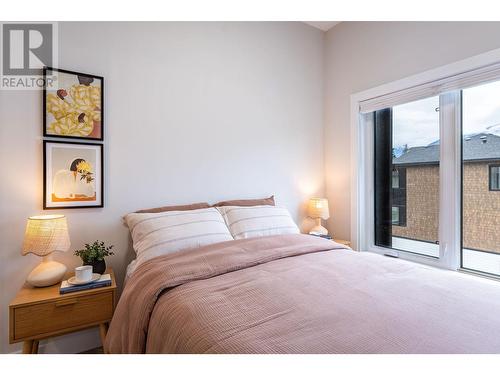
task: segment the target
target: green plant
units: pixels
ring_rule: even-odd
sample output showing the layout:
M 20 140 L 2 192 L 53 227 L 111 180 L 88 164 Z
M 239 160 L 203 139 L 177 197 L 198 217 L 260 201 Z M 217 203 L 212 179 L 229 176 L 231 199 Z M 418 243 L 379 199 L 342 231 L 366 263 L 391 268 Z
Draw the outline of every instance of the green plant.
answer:
M 112 251 L 113 245 L 106 247 L 104 242 L 100 242 L 96 240 L 96 241 L 91 244 L 85 244 L 85 249 L 76 250 L 73 254 L 80 257 L 84 263 L 92 263 L 96 261 L 102 261 L 106 257 L 114 254 Z

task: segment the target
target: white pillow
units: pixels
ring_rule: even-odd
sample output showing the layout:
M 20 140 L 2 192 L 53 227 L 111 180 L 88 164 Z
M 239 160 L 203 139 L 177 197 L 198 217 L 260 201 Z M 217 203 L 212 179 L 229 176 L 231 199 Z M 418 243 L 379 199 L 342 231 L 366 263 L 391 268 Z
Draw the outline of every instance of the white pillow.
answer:
M 137 259 L 134 263 L 134 269 L 143 262 L 158 256 L 214 243 L 226 241 L 233 239 L 220 213 L 214 208 L 208 208 L 186 211 L 172 211 L 157 213 L 132 213 L 125 216 L 125 220 L 131 232 L 133 243 L 133 247 L 137 255 Z
M 235 206 L 223 206 L 217 208 L 221 213 L 234 239 L 238 239 L 272 235 L 296 233 L 300 233 L 299 229 L 294 222 L 286 208 L 271 206 L 253 206 L 249 207 Z

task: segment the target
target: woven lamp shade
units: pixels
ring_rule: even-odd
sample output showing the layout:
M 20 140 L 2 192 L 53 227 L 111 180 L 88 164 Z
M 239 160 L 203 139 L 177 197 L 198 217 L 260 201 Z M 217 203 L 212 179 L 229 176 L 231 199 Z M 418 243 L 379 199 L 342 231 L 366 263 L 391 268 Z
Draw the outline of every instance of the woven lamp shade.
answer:
M 31 253 L 40 256 L 44 256 L 56 251 L 67 251 L 70 247 L 70 241 L 67 226 L 66 216 L 62 215 L 44 215 L 40 216 L 33 216 L 28 218 L 24 240 L 22 251 L 22 256 Z
M 329 213 L 328 200 L 324 198 L 312 198 L 309 200 L 308 211 L 308 215 L 312 218 L 320 218 L 324 220 L 328 219 L 329 217 Z

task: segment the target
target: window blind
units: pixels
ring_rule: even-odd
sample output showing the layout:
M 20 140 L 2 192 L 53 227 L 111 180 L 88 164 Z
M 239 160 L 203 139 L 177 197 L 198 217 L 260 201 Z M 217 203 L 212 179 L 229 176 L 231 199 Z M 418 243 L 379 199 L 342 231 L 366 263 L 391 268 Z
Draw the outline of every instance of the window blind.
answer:
M 500 79 L 500 63 L 496 63 L 484 67 L 464 72 L 402 90 L 397 91 L 384 95 L 361 101 L 359 109 L 360 113 L 367 113 L 422 99 L 442 94 L 450 91 L 462 89 L 493 81 Z

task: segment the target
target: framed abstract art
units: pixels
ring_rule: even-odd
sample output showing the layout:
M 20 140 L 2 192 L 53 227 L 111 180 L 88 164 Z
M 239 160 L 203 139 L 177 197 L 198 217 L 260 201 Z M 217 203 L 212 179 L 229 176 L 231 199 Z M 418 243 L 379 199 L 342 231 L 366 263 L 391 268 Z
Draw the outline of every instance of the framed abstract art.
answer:
M 44 149 L 43 158 L 44 168 L 43 179 L 44 186 L 43 197 L 43 209 L 102 207 L 104 204 L 103 144 L 55 141 L 45 140 L 43 145 Z
M 104 78 L 99 76 L 48 67 L 44 67 L 43 72 L 44 81 L 43 96 L 43 135 L 50 137 L 76 138 L 102 141 L 104 137 L 104 107 L 103 103 L 104 87 Z

